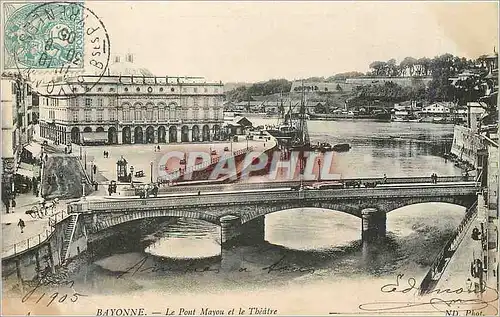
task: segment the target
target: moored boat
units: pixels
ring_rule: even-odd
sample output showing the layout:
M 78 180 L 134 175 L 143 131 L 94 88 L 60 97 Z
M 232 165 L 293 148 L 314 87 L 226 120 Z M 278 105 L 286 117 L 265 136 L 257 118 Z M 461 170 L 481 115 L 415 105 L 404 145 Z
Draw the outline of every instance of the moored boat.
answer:
M 333 150 L 338 152 L 342 152 L 349 151 L 351 147 L 349 144 L 345 143 L 340 143 L 342 144 L 337 144 L 333 146 Z

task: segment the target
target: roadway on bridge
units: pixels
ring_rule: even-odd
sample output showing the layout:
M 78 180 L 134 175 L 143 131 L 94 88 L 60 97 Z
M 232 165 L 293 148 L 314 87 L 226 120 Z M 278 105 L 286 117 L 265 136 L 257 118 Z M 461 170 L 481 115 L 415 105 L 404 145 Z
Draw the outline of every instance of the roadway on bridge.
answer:
M 260 192 L 270 194 L 294 190 L 298 182 L 282 182 L 280 183 L 275 182 L 271 183 L 237 184 L 202 186 L 197 186 L 193 187 L 189 186 L 182 187 L 172 187 L 173 191 L 167 194 L 160 194 L 155 198 L 166 198 L 205 195 L 235 194 L 256 193 Z M 384 184 L 380 184 L 375 187 L 370 189 L 374 190 L 395 189 L 411 189 L 434 188 L 464 188 L 477 187 L 479 183 L 472 181 L 459 181 L 455 182 L 443 182 L 439 183 L 425 182 L 401 184 L 402 183 Z M 139 196 L 94 196 L 86 198 L 93 201 L 98 200 L 118 200 L 141 199 Z M 306 191 L 342 191 L 348 188 L 342 189 L 303 189 Z M 349 188 L 349 190 L 357 189 L 363 191 L 367 189 L 364 186 L 360 188 Z

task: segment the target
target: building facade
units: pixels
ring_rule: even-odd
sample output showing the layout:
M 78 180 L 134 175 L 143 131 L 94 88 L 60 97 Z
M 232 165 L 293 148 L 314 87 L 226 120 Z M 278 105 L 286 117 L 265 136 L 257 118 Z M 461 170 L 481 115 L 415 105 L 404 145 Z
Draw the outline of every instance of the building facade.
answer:
M 14 189 L 14 183 L 13 178 L 17 171 L 23 151 L 23 148 L 31 142 L 33 137 L 32 112 L 32 102 L 33 94 L 30 83 L 23 79 L 20 75 L 11 73 L 3 73 L 1 77 L 1 97 L 2 121 L 2 199 L 7 199 L 11 196 Z
M 223 122 L 223 82 L 208 82 L 198 77 L 156 77 L 145 69 L 136 67 L 130 54 L 125 62 L 120 62 L 118 58 L 109 68 L 107 74 L 101 78 L 94 76 L 81 76 L 74 79 L 72 95 L 67 98 L 40 97 L 39 105 L 40 119 L 40 133 L 42 137 L 64 144 L 74 143 L 83 144 L 99 143 L 104 144 L 135 144 L 158 143 L 197 142 L 217 140 L 221 139 L 221 129 Z M 88 87 L 82 86 L 82 81 Z

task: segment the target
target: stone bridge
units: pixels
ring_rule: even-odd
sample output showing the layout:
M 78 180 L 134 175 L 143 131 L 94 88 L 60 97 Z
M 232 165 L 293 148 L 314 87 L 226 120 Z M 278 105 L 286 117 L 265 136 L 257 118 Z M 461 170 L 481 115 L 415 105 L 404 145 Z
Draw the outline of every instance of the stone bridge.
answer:
M 472 206 L 476 199 L 476 194 L 479 189 L 479 183 L 472 182 L 433 183 L 384 185 L 373 188 L 359 188 L 320 190 L 294 190 L 288 187 L 265 189 L 229 191 L 182 193 L 176 193 L 148 199 L 112 197 L 94 197 L 71 204 L 69 212 L 81 214 L 89 231 L 94 233 L 126 222 L 153 217 L 180 217 L 200 219 L 222 226 L 222 244 L 244 234 L 252 240 L 264 238 L 264 215 L 279 211 L 298 208 L 320 208 L 347 213 L 363 219 L 363 237 L 370 235 L 385 235 L 386 214 L 391 211 L 408 205 L 431 202 L 441 202 L 459 205 L 468 208 Z

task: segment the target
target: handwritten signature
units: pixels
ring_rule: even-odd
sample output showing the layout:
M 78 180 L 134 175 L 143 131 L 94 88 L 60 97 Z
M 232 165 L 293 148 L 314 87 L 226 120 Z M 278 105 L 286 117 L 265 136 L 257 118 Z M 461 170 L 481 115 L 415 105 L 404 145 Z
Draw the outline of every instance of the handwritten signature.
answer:
M 39 279 L 34 287 L 28 290 L 26 294 L 22 297 L 21 302 L 24 303 L 28 301 L 36 292 L 36 291 L 41 289 L 42 286 L 65 286 L 70 288 L 74 291 L 71 293 L 60 292 L 58 291 L 54 292 L 49 295 L 45 292 L 41 293 L 41 294 L 36 301 L 35 304 L 44 303 L 46 307 L 51 306 L 57 299 L 57 303 L 64 303 L 67 299 L 71 302 L 77 302 L 80 297 L 88 296 L 77 292 L 73 290 L 74 284 L 74 280 L 66 280 L 60 281 L 56 283 L 48 281 L 45 281 L 47 276 L 45 275 Z M 30 315 L 31 311 L 27 313 Z
M 479 291 L 475 289 L 453 288 L 437 289 L 423 292 L 427 295 L 432 294 L 436 295 L 445 294 L 451 295 L 468 294 L 482 294 L 489 290 L 494 294 L 493 298 L 488 300 L 477 298 L 469 299 L 459 298 L 445 299 L 437 297 L 433 297 L 426 301 L 407 302 L 391 301 L 380 301 L 360 304 L 359 309 L 365 311 L 377 312 L 386 311 L 401 311 L 405 309 L 418 307 L 420 309 L 431 308 L 436 311 L 443 312 L 450 310 L 462 311 L 479 310 L 491 307 L 496 311 L 495 305 L 499 297 L 497 290 L 489 287 L 484 282 Z M 383 285 L 380 290 L 383 293 L 401 293 L 405 294 L 414 291 L 421 290 L 416 284 L 415 278 L 410 277 L 403 281 L 404 274 L 399 274 L 396 278 L 396 282 Z M 430 310 L 426 312 L 432 312 Z
M 186 273 L 190 272 L 205 273 L 205 272 L 220 273 L 220 269 L 211 267 L 212 266 L 197 267 L 195 263 L 189 263 L 184 267 L 180 269 L 172 269 L 160 266 L 156 264 L 149 266 L 146 265 L 149 256 L 145 256 L 124 271 L 120 272 L 117 276 L 118 279 L 128 274 L 132 276 L 138 273 L 142 273 L 147 272 L 151 273 L 158 272 L 175 272 Z M 297 272 L 306 273 L 315 273 L 315 268 L 300 267 L 288 265 L 284 263 L 286 256 L 283 256 L 282 258 L 270 265 L 262 268 L 262 270 L 267 271 L 268 274 L 272 272 L 289 273 Z M 250 272 L 248 268 L 243 267 L 238 269 L 238 272 Z

